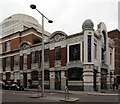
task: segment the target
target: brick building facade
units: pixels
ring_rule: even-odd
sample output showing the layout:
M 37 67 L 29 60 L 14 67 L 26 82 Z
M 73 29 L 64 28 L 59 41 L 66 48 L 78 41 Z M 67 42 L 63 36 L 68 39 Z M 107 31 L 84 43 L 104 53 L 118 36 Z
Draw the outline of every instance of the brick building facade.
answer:
M 45 41 L 45 52 L 44 56 L 45 66 L 44 73 L 45 71 L 45 88 L 51 89 L 52 90 L 56 89 L 60 90 L 64 90 L 64 89 L 66 85 L 72 90 L 96 91 L 100 91 L 102 89 L 108 89 L 111 87 L 114 82 L 114 41 L 109 38 L 105 24 L 101 22 L 98 26 L 97 30 L 96 31 L 93 29 L 94 25 L 92 21 L 89 19 L 83 23 L 82 28 L 84 30 L 80 33 L 74 34 L 70 36 L 69 36 L 65 33 L 61 31 L 57 31 L 51 34 L 46 43 Z M 3 68 L 2 76 L 2 80 L 5 81 L 10 81 L 11 83 L 16 82 L 19 80 L 21 84 L 25 87 L 37 87 L 39 83 L 41 84 L 41 49 L 42 51 L 41 43 L 35 44 L 33 42 L 36 37 L 40 39 L 41 41 L 41 33 L 36 30 L 32 28 L 23 31 L 12 34 L 1 39 L 0 42 L 2 43 L 3 51 L 0 57 L 1 60 L 2 58 L 2 70 Z
M 115 77 L 115 83 L 116 83 L 120 84 L 120 34 L 119 30 L 115 29 L 117 30 L 115 30 L 108 32 L 108 36 L 112 39 L 114 40 L 115 44 L 115 73 L 114 71 Z

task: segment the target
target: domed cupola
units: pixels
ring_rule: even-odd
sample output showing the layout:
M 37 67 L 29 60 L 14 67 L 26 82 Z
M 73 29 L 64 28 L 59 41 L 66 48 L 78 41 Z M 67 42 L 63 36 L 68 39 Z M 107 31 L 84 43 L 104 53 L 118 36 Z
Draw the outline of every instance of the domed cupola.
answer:
M 90 20 L 92 19 L 86 19 L 83 24 L 82 27 L 83 30 L 91 30 L 92 29 L 93 30 L 94 25 L 92 21 Z

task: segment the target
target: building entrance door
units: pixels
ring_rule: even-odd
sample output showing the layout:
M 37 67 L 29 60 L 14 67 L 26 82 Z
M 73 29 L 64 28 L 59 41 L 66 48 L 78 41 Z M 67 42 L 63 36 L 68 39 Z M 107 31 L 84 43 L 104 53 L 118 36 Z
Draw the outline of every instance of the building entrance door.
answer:
M 24 87 L 27 88 L 27 73 L 23 73 L 23 75 Z
M 102 69 L 101 72 L 101 89 L 106 89 L 107 87 L 107 71 L 104 69 Z
M 55 74 L 55 89 L 60 90 L 61 90 L 61 71 L 56 71 Z

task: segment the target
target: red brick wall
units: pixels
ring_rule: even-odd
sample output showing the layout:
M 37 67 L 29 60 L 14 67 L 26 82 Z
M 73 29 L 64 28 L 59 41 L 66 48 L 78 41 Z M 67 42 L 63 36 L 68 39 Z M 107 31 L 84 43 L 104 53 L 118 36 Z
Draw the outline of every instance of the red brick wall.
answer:
M 39 37 L 33 34 L 30 34 L 26 36 L 20 37 L 11 40 L 11 50 L 15 50 L 15 49 L 18 49 L 21 42 L 26 41 L 31 43 L 34 44 L 34 40 L 35 38 L 39 38 L 41 41 L 42 39 Z M 3 42 L 3 52 L 5 52 L 5 42 Z M 20 36 L 20 35 L 25 35 L 25 34 L 21 34 L 20 32 L 17 36 Z M 8 37 L 6 39 L 8 39 Z M 27 33 L 26 34 L 27 34 Z M 39 34 L 38 34 L 39 35 Z M 5 39 L 4 39 L 5 40 Z
M 115 44 L 115 69 L 114 74 L 117 75 L 119 74 L 120 76 L 120 32 L 117 30 L 112 30 L 114 31 L 108 32 L 108 37 L 109 37 L 114 40 Z M 116 78 L 114 79 L 115 83 L 117 83 L 117 79 Z
M 54 67 L 55 65 L 55 50 L 50 50 L 49 53 L 49 58 L 50 62 L 49 60 L 50 64 L 50 67 Z
M 65 48 L 61 48 L 61 66 L 66 66 L 67 60 L 67 47 L 63 47 Z
M 5 43 L 4 41 L 2 45 L 3 47 L 3 52 L 5 52 Z
M 18 49 L 20 42 L 20 37 L 16 38 L 11 40 L 11 50 L 13 50 Z
M 41 41 L 41 38 L 33 34 L 31 34 L 26 36 L 25 36 L 21 38 L 21 42 L 26 41 L 30 42 L 30 43 L 34 44 L 34 39 L 36 38 L 40 38 Z

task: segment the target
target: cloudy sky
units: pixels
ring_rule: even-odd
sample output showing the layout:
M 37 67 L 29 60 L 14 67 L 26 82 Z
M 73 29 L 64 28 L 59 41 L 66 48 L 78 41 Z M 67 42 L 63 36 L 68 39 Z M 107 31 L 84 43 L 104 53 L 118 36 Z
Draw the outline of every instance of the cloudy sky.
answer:
M 118 1 L 120 0 L 0 0 L 0 22 L 4 21 L 2 20 L 14 14 L 19 14 L 17 13 L 26 14 L 32 16 L 37 19 L 40 24 L 41 24 L 41 16 L 36 10 L 32 10 L 30 7 L 30 4 L 34 4 L 36 5 L 38 10 L 39 10 L 50 19 L 54 20 L 53 24 L 49 24 L 46 19 L 45 22 L 45 30 L 46 30 L 52 33 L 52 32 L 57 31 L 63 31 L 67 34 L 69 35 L 83 31 L 82 30 L 82 26 L 83 22 L 87 19 L 91 19 L 93 21 L 94 25 L 94 29 L 97 29 L 97 25 L 101 22 L 103 22 L 106 24 L 108 32 L 117 28 L 118 28 Z

